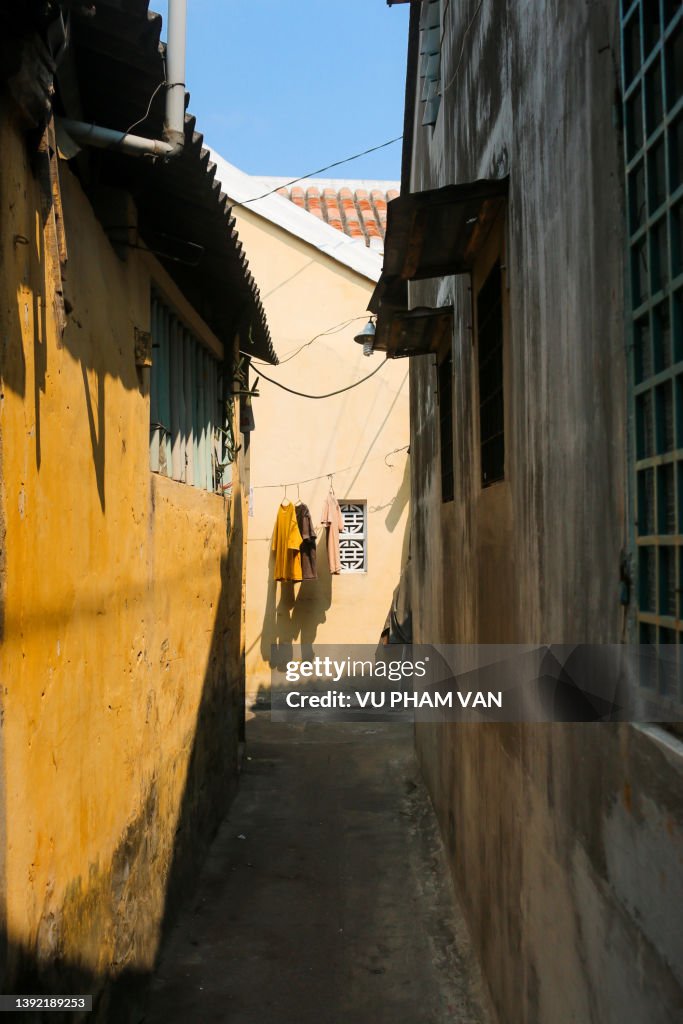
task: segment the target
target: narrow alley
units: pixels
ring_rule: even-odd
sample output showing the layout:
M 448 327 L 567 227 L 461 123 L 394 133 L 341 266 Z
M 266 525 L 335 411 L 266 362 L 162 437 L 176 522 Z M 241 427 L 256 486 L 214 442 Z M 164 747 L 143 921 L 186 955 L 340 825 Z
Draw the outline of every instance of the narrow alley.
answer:
M 489 1024 L 480 982 L 463 920 L 455 903 L 434 815 L 415 763 L 411 728 L 382 723 L 298 725 L 272 724 L 266 711 L 251 722 L 239 793 L 211 849 L 197 890 L 168 939 L 152 989 L 145 1024 L 236 1022 L 243 1024 L 315 1024 L 349 1021 L 359 1024 Z
M 10 0 L 0 4 L 0 1011 L 41 1024 L 683 1024 L 683 59 L 682 0 L 298 0 L 297 4 L 212 0 Z

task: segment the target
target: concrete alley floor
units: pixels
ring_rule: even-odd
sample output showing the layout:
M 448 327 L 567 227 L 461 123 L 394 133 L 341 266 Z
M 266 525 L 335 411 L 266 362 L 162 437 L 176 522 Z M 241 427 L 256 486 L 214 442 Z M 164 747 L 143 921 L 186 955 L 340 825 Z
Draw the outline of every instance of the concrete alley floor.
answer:
M 380 723 L 297 725 L 272 724 L 265 712 L 249 723 L 247 751 L 238 795 L 213 845 L 195 895 L 168 940 L 151 992 L 145 1024 L 211 1024 L 489 1024 L 479 978 L 468 944 L 465 926 L 455 903 L 434 816 L 414 762 L 411 727 Z

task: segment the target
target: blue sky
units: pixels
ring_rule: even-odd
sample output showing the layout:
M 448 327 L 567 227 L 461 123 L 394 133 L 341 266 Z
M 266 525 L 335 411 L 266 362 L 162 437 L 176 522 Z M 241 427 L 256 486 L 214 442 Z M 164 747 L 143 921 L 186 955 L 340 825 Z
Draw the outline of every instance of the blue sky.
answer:
M 190 107 L 207 142 L 231 162 L 251 174 L 298 176 L 391 139 L 402 132 L 409 3 L 390 8 L 381 0 L 199 0 L 189 0 L 187 82 L 191 96 Z M 324 174 L 328 177 L 399 179 L 400 173 L 401 142 Z M 166 14 L 166 0 L 150 0 L 150 9 Z

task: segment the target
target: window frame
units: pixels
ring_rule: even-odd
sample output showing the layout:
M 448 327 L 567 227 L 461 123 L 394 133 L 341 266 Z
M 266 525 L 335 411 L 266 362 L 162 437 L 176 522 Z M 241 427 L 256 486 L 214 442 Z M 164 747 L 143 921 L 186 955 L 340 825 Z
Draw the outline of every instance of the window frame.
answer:
M 187 301 L 163 269 L 154 262 L 150 267 L 149 301 L 150 305 L 150 331 L 152 338 L 152 363 L 149 382 L 149 463 L 151 472 L 210 494 L 223 494 L 222 468 L 225 464 L 225 417 L 229 414 L 227 407 L 222 418 L 221 411 L 224 371 L 224 347 Z M 198 395 L 194 383 L 200 373 L 205 379 L 203 393 Z
M 510 481 L 512 465 L 511 460 L 510 428 L 509 343 L 510 334 L 507 263 L 506 258 L 507 203 L 493 224 L 488 237 L 473 266 L 471 282 L 472 366 L 473 387 L 472 392 L 473 431 L 477 485 L 480 494 L 485 494 Z M 482 456 L 480 384 L 480 351 L 478 298 L 496 264 L 500 269 L 501 352 L 503 463 L 502 476 L 484 482 Z
M 628 501 L 633 575 L 635 579 L 631 639 L 674 655 L 670 670 L 660 657 L 654 686 L 646 688 L 651 699 L 683 705 L 683 166 L 680 139 L 683 128 L 683 95 L 673 96 L 675 45 L 680 48 L 683 35 L 683 8 L 672 13 L 668 3 L 646 7 L 642 0 L 621 0 L 620 19 L 624 139 L 626 282 L 625 322 L 628 347 L 628 408 L 629 412 Z
M 476 354 L 478 413 L 479 426 L 478 445 L 480 486 L 483 490 L 506 480 L 505 367 L 505 341 L 503 291 L 503 269 L 499 260 L 495 260 L 475 296 L 476 310 Z M 480 303 L 486 289 L 493 284 L 494 274 L 497 278 L 497 305 L 486 313 L 483 324 Z M 500 430 L 483 437 L 485 405 L 500 419 Z M 486 328 L 493 328 L 493 338 L 487 341 L 487 349 L 484 354 L 484 332 Z M 482 395 L 482 380 L 493 375 L 493 379 Z M 502 451 L 499 456 L 491 447 L 499 438 Z
M 437 385 L 436 389 L 437 399 L 439 431 L 439 456 L 441 499 L 441 505 L 449 504 L 455 501 L 455 448 L 454 431 L 455 427 L 454 406 L 454 366 L 452 338 L 449 338 L 449 345 L 438 354 L 436 359 Z M 443 385 L 447 379 L 448 385 L 448 398 L 449 408 L 446 414 L 443 405 L 444 398 Z M 451 368 L 447 376 L 443 370 L 447 367 Z M 444 436 L 448 436 L 448 444 L 444 445 Z M 443 486 L 450 479 L 450 488 Z M 450 450 L 449 465 L 445 464 Z M 447 416 L 448 422 L 445 429 L 445 420 Z

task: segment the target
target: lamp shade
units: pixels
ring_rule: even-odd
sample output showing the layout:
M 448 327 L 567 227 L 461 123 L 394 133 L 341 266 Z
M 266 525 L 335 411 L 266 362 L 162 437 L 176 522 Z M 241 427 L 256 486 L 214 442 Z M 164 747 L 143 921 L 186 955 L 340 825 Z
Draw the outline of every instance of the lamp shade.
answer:
M 360 332 L 354 336 L 354 341 L 363 345 L 363 354 L 369 356 L 373 353 L 375 334 L 375 324 L 371 318 Z

